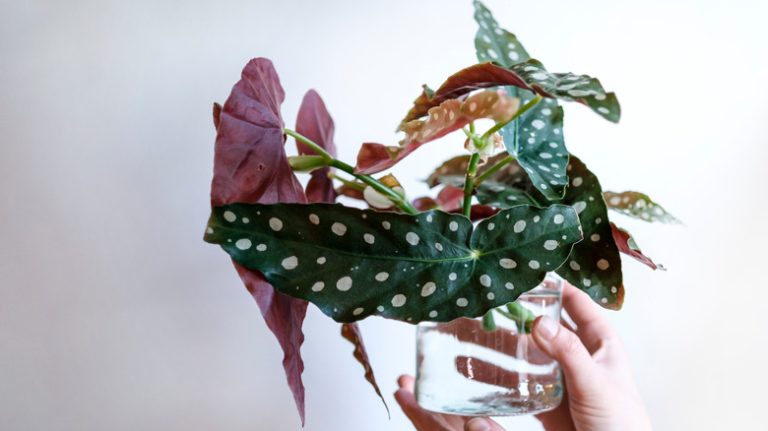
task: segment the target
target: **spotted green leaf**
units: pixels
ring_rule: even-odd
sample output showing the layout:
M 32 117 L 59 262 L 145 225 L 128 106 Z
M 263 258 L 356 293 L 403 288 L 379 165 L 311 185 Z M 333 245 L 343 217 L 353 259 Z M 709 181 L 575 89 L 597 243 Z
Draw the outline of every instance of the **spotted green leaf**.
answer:
M 474 17 L 479 27 L 475 39 L 475 44 L 478 60 L 482 62 L 489 61 L 493 61 L 506 67 L 511 66 L 519 62 L 528 60 L 530 56 L 514 34 L 500 27 L 489 10 L 480 1 L 474 1 L 475 12 Z
M 605 91 L 598 79 L 585 75 L 579 75 L 571 73 L 549 73 L 542 63 L 534 59 L 529 60 L 510 66 L 509 69 L 519 75 L 533 91 L 545 97 L 556 98 L 561 100 L 578 102 L 586 105 L 605 119 L 615 123 L 620 120 L 620 106 L 614 93 Z
M 343 322 L 355 321 L 373 315 L 416 323 L 420 321 L 449 321 L 459 317 L 476 317 L 495 307 L 514 301 L 519 295 L 540 283 L 546 273 L 561 266 L 569 254 L 573 244 L 581 239 L 578 216 L 572 208 L 562 205 L 553 205 L 543 209 L 525 206 L 503 210 L 475 226 L 465 217 L 432 210 L 415 216 L 366 210 L 328 204 L 296 205 L 287 204 L 265 205 L 234 204 L 213 209 L 206 241 L 218 244 L 243 266 L 261 271 L 270 283 L 283 293 L 310 301 L 335 320 Z
M 568 181 L 567 169 L 569 154 L 564 142 L 562 130 L 563 124 L 563 110 L 554 99 L 544 99 L 524 114 L 512 124 L 505 126 L 501 131 L 505 147 L 510 155 L 514 156 L 522 167 L 527 171 L 534 186 L 549 200 L 558 200 L 564 197 Z
M 571 180 L 565 196 L 559 203 L 572 206 L 578 212 L 584 234 L 584 240 L 575 245 L 567 263 L 557 270 L 558 274 L 574 285 L 588 293 L 591 298 L 606 308 L 619 309 L 623 303 L 624 290 L 619 251 L 613 239 L 605 202 L 602 197 L 602 189 L 596 176 L 576 157 L 571 155 L 568 170 Z M 502 181 L 481 184 L 477 194 L 479 202 L 503 208 L 535 201 L 541 206 L 549 203 L 531 184 L 529 178 L 522 174 L 522 170 L 513 165 L 496 176 Z M 501 189 L 502 185 L 512 186 Z
M 609 222 L 606 205 L 603 199 L 600 185 L 595 175 L 575 156 L 571 155 L 568 170 L 571 180 L 565 196 L 558 203 L 572 206 L 578 212 L 584 235 L 584 240 L 575 245 L 566 265 L 559 268 L 557 272 L 572 284 L 585 291 L 597 302 L 607 308 L 617 309 L 621 307 L 624 294 L 620 257 Z M 519 164 L 512 162 L 494 174 L 478 186 L 476 196 L 481 204 L 499 208 L 508 208 L 526 205 L 541 207 L 551 204 L 531 183 L 530 178 Z M 464 158 L 457 157 L 446 162 L 433 173 L 428 181 L 431 184 L 450 184 L 456 186 L 463 184 L 463 178 L 458 174 L 460 167 L 466 163 Z M 501 155 L 489 160 L 488 164 L 479 170 L 479 174 L 506 156 Z
M 568 151 L 565 146 L 562 132 L 563 122 L 563 111 L 556 99 L 543 99 L 541 102 L 504 127 L 500 131 L 507 151 L 528 171 L 534 185 L 546 198 L 554 200 L 561 199 L 564 195 L 568 179 L 565 169 L 568 163 Z M 475 39 L 476 54 L 479 62 L 493 61 L 508 68 L 531 58 L 515 35 L 500 27 L 489 10 L 480 1 L 475 1 L 475 19 L 479 26 Z M 511 95 L 520 97 L 525 104 L 533 98 L 533 93 L 513 86 L 503 87 Z
M 681 223 L 678 219 L 668 212 L 660 205 L 651 200 L 649 196 L 640 192 L 630 191 L 626 191 L 620 193 L 605 191 L 604 196 L 609 208 L 625 215 L 643 220 L 649 222 L 676 223 Z

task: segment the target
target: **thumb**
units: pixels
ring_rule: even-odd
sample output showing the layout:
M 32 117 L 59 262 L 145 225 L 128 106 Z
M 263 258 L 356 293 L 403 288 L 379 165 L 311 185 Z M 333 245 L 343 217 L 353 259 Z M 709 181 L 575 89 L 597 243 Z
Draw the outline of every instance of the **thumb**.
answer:
M 465 423 L 464 431 L 505 431 L 499 424 L 492 420 L 487 418 L 477 417 L 471 419 Z
M 561 364 L 568 385 L 568 389 L 572 394 L 576 392 L 582 394 L 592 392 L 597 383 L 594 377 L 596 369 L 595 363 L 588 351 L 577 335 L 547 316 L 543 316 L 534 321 L 533 336 L 536 343 L 542 350 Z

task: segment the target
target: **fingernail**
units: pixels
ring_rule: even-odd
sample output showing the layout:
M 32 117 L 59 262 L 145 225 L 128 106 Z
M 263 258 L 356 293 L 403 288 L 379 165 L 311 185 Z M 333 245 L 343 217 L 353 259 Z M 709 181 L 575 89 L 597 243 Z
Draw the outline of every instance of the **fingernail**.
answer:
M 474 418 L 467 422 L 465 429 L 465 431 L 491 431 L 491 424 L 484 418 Z
M 559 330 L 559 326 L 557 322 L 547 316 L 543 316 L 539 321 L 535 328 L 535 330 L 541 338 L 549 340 L 554 338 Z

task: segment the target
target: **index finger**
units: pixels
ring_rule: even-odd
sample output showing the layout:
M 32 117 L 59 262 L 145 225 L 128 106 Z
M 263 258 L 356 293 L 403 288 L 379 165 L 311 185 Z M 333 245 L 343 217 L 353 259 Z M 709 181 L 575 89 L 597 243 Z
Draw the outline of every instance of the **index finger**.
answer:
M 563 296 L 562 297 L 563 306 L 577 326 L 577 333 L 587 346 L 594 345 L 595 343 L 613 336 L 613 330 L 608 321 L 601 313 L 597 306 L 588 295 L 577 288 L 566 282 L 564 282 Z

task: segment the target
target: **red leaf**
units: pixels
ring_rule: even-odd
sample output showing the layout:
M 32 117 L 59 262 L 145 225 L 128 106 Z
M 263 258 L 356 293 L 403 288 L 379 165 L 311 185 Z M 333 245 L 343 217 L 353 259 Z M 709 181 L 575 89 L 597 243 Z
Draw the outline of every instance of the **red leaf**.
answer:
M 364 367 L 366 380 L 371 384 L 378 395 L 383 402 L 389 416 L 390 415 L 388 407 L 379 387 L 377 383 L 363 342 L 362 335 L 358 326 L 356 323 L 346 323 L 342 325 L 341 332 L 342 336 L 349 341 L 355 346 L 354 352 L 354 356 Z
M 425 114 L 429 114 L 426 120 L 413 120 L 402 125 L 401 129 L 405 132 L 406 136 L 397 146 L 386 146 L 374 143 L 365 143 L 358 154 L 356 171 L 361 173 L 368 174 L 379 172 L 394 165 L 421 146 L 462 128 L 472 121 L 482 118 L 491 118 L 497 122 L 504 122 L 511 118 L 516 113 L 519 106 L 518 99 L 508 96 L 501 90 L 489 90 L 474 94 L 464 100 L 454 99 L 445 100 L 431 107 Z
M 334 132 L 334 123 L 323 101 L 317 92 L 313 90 L 309 90 L 304 97 L 297 116 L 296 131 L 319 145 L 329 153 L 335 157 L 336 149 L 333 142 Z M 334 202 L 336 198 L 336 192 L 333 187 L 333 181 L 327 177 L 332 170 L 328 167 L 315 170 L 311 173 L 311 178 L 306 189 L 307 198 L 311 202 Z M 297 141 L 297 146 L 300 154 L 307 155 L 316 155 L 315 151 L 302 142 Z
M 323 101 L 316 91 L 310 89 L 304 97 L 298 115 L 296 125 L 297 132 L 318 144 L 332 155 L 336 157 L 336 149 L 333 142 L 334 124 Z M 388 408 L 375 379 L 362 338 L 358 325 L 354 324 L 343 324 L 341 332 L 343 337 L 350 341 L 355 347 L 354 356 L 363 367 L 365 371 L 365 377 L 369 381 L 389 412 Z M 337 195 L 333 187 L 333 181 L 327 176 L 331 168 L 324 168 L 312 172 L 312 176 L 306 188 L 306 194 L 309 202 L 318 202 L 331 203 L 335 202 Z M 311 155 L 315 153 L 311 148 L 297 140 L 297 146 L 300 154 Z
M 217 116 L 214 110 L 214 119 L 218 118 L 214 163 L 214 175 L 211 188 L 211 201 L 213 207 L 238 202 L 251 203 L 306 202 L 306 198 L 299 182 L 289 167 L 284 149 L 283 123 L 279 110 L 285 94 L 270 60 L 258 58 L 250 61 L 243 70 L 241 80 L 236 83 L 229 97 Z M 304 365 L 299 351 L 304 339 L 301 328 L 308 302 L 290 297 L 276 291 L 266 282 L 261 274 L 235 265 L 240 277 L 257 302 L 267 324 L 277 339 L 284 353 L 283 366 L 303 424 L 305 415 L 304 398 L 304 388 L 301 377 Z
M 222 107 L 219 103 L 214 102 L 212 111 L 213 117 L 214 126 L 217 130 L 220 122 L 220 118 Z
M 640 249 L 636 245 L 629 232 L 617 226 L 612 222 L 610 224 L 613 238 L 619 250 L 619 251 L 632 257 L 653 269 L 664 269 L 663 266 L 655 264 L 649 257 L 644 255 Z
M 435 209 L 439 209 L 440 206 L 437 201 L 430 197 L 421 197 L 413 200 L 412 204 L 418 211 L 423 212 Z
M 257 303 L 267 326 L 274 334 L 284 353 L 283 365 L 289 386 L 293 394 L 303 426 L 305 421 L 305 392 L 302 377 L 304 365 L 301 355 L 300 348 L 304 340 L 304 336 L 301 328 L 306 314 L 308 302 L 288 296 L 275 290 L 264 278 L 260 272 L 247 269 L 233 262 L 237 271 L 246 287 Z
M 444 211 L 450 212 L 461 208 L 464 197 L 464 189 L 450 185 L 446 185 L 437 195 L 437 201 Z
M 474 65 L 461 70 L 452 75 L 434 92 L 424 90 L 420 96 L 414 101 L 414 105 L 403 120 L 404 124 L 408 122 L 425 116 L 430 109 L 448 100 L 457 98 L 477 89 L 508 85 L 533 90 L 519 75 L 508 69 L 489 62 Z

